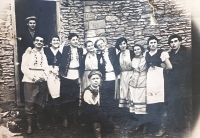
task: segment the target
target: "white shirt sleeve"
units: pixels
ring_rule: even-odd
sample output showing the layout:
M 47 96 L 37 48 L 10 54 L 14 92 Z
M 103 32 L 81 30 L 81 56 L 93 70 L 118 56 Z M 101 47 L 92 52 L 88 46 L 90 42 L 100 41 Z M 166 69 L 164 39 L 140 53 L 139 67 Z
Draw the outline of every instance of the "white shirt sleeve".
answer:
M 93 100 L 93 97 L 92 93 L 88 90 L 86 90 L 84 94 L 83 98 L 86 103 L 95 105 L 98 101 L 98 95 L 96 98 L 95 96 Z
M 92 93 L 88 90 L 87 89 L 84 93 L 84 94 L 83 98 L 86 103 L 90 104 L 94 104 L 92 97 Z
M 27 49 L 23 55 L 22 58 L 21 69 L 22 73 L 28 77 L 28 78 L 32 80 L 33 79 L 36 77 L 30 72 L 29 65 L 31 58 L 31 51 L 32 49 L 31 48 L 27 48 Z
M 169 59 L 169 55 L 168 52 L 162 52 L 160 57 L 162 61 L 162 62 L 166 60 L 167 59 Z

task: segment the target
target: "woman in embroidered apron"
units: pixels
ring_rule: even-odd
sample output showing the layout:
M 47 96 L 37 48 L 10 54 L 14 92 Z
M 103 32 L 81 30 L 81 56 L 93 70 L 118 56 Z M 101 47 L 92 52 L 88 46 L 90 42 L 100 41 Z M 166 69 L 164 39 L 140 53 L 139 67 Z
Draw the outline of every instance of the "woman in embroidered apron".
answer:
M 112 122 L 109 120 L 109 116 L 101 110 L 100 105 L 100 99 L 99 88 L 102 75 L 100 71 L 94 71 L 94 70 L 89 73 L 88 78 L 90 82 L 90 85 L 86 88 L 85 89 L 82 96 L 82 101 L 81 108 L 80 112 L 82 117 L 87 123 L 91 123 L 93 126 L 93 128 L 95 135 L 96 138 L 101 138 L 101 129 L 103 129 L 105 131 L 110 132 L 114 130 L 114 126 Z
M 118 61 L 120 66 L 120 70 L 121 70 L 120 74 L 119 97 L 119 107 L 128 107 L 128 86 L 129 78 L 132 76 L 133 70 L 131 62 L 133 58 L 134 54 L 132 50 L 127 49 L 127 39 L 123 37 L 117 39 L 115 47 L 116 48 L 120 51 L 117 56 L 118 57 Z
M 60 106 L 59 108 L 60 87 L 60 80 L 58 76 L 58 72 L 61 58 L 61 52 L 59 50 L 60 42 L 60 38 L 57 36 L 53 36 L 51 39 L 50 43 L 51 47 L 45 48 L 44 47 L 44 52 L 47 58 L 49 67 L 49 73 L 47 82 L 49 91 L 48 98 L 48 102 L 46 103 L 48 107 L 52 108 L 53 104 L 56 112 L 58 114 Z M 52 121 L 55 121 L 54 117 L 55 113 L 52 109 L 50 109 L 52 113 L 51 112 L 52 117 Z
M 132 60 L 133 74 L 134 75 L 130 76 L 129 89 L 129 95 L 130 111 L 131 113 L 135 113 L 134 117 L 136 117 L 139 121 L 135 124 L 137 124 L 135 128 L 133 129 L 136 130 L 136 131 L 142 129 L 144 134 L 145 132 L 146 134 L 146 126 L 144 125 L 146 122 L 145 118 L 146 116 L 146 77 L 147 69 L 145 56 L 144 58 L 143 54 L 145 50 L 141 45 L 134 45 L 134 48 L 133 46 L 135 56 L 134 57 Z
M 148 71 L 147 76 L 147 109 L 149 122 L 154 124 L 153 125 L 155 126 L 154 131 L 157 131 L 156 136 L 162 136 L 165 132 L 164 127 L 165 129 L 165 123 L 166 115 L 164 103 L 164 85 L 163 68 L 164 70 L 168 70 L 172 69 L 172 66 L 170 61 L 169 60 L 169 53 L 162 50 L 158 50 L 157 48 L 158 40 L 155 36 L 150 36 L 147 42 L 148 46 L 149 44 L 150 51 L 146 53 L 146 58 Z
M 85 88 L 89 86 L 90 82 L 88 78 L 89 73 L 93 70 L 98 70 L 100 57 L 99 53 L 97 56 L 94 46 L 94 45 L 92 41 L 86 41 L 84 45 L 87 51 L 88 52 L 84 55 L 83 56 L 82 68 L 84 68 L 81 71 L 83 75 L 82 79 L 80 96 L 80 101 L 79 105 L 81 102 L 82 92 L 83 92 Z

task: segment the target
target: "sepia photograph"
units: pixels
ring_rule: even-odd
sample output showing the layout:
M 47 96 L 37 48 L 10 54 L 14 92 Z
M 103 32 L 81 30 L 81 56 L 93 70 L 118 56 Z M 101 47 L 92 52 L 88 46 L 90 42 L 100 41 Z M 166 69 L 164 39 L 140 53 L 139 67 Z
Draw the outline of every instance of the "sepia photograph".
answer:
M 187 0 L 1 0 L 0 9 L 0 138 L 157 138 L 199 138 L 200 122 L 199 118 L 200 106 L 200 58 L 199 54 L 200 48 L 200 12 L 198 0 L 191 1 Z

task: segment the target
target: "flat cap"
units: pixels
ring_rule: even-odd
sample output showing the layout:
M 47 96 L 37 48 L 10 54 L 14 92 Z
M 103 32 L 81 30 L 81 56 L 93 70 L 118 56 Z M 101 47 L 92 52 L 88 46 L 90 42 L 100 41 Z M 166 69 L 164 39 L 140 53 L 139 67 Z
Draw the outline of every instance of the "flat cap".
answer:
M 89 74 L 88 76 L 89 80 L 93 75 L 99 75 L 100 79 L 102 77 L 102 73 L 100 71 L 96 70 L 92 70 Z
M 34 20 L 38 19 L 34 16 L 30 16 L 26 18 L 25 21 Z

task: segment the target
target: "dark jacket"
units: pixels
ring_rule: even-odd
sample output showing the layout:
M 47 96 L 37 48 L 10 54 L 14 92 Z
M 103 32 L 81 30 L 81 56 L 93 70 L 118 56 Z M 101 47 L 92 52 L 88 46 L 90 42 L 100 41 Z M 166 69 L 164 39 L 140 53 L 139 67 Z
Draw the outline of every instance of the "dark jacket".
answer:
M 33 41 L 33 40 L 35 36 L 38 32 L 36 30 L 34 36 L 31 35 L 28 29 L 26 29 L 22 34 L 21 38 L 23 39 L 21 40 L 23 44 L 23 46 L 25 49 L 29 47 L 34 48 Z
M 65 46 L 64 45 L 62 54 L 61 59 L 61 63 L 59 67 L 59 72 L 60 76 L 67 76 L 68 71 L 71 59 L 71 47 L 69 46 Z M 80 70 L 82 67 L 81 68 L 82 63 L 83 49 L 81 48 L 76 48 L 78 49 L 79 61 L 79 66 L 78 71 L 79 69 L 79 74 L 81 73 Z
M 34 48 L 34 46 L 33 41 L 34 37 L 38 32 L 36 30 L 34 36 L 32 36 L 29 31 L 30 30 L 26 29 L 22 32 L 21 32 L 19 36 L 17 36 L 22 38 L 21 41 L 18 41 L 18 54 L 19 60 L 18 58 L 20 64 L 22 60 L 22 56 L 27 48 L 29 47 Z
M 116 76 L 120 74 L 120 69 L 119 64 L 116 53 L 116 49 L 113 47 L 112 47 L 108 49 L 108 55 L 112 65 L 114 69 L 115 74 Z M 104 62 L 100 63 L 100 65 L 99 69 L 102 73 L 102 79 L 105 80 L 106 79 L 105 76 L 106 71 L 105 68 L 105 61 L 103 57 L 103 55 L 104 54 L 100 53 L 100 57 L 102 57 L 102 61 Z
M 169 57 L 169 59 L 172 65 L 172 70 L 169 70 L 168 74 L 171 84 L 176 84 L 185 86 L 189 86 L 191 82 L 191 70 L 192 72 L 191 65 L 191 60 L 190 49 L 183 46 L 181 46 L 179 50 L 175 55 L 175 52 L 173 50 L 169 52 L 170 59 Z

